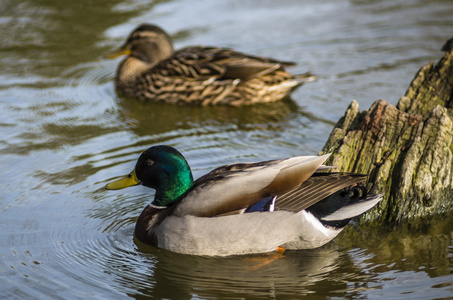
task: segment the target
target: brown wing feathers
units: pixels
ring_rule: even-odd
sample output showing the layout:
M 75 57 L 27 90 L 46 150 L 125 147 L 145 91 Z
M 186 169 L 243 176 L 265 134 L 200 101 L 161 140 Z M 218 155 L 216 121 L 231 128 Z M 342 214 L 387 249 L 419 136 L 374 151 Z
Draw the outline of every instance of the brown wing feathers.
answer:
M 276 195 L 277 199 L 275 210 L 282 210 L 298 212 L 311 206 L 340 190 L 366 180 L 366 175 L 347 173 L 336 173 L 316 172 L 320 165 L 328 156 L 305 158 L 302 162 L 300 158 L 254 163 L 241 163 L 220 167 L 203 176 L 196 180 L 193 188 L 186 196 L 185 200 L 177 204 L 179 208 L 174 213 L 187 214 L 205 217 L 237 213 L 269 197 Z M 260 184 L 260 180 L 267 181 L 271 176 L 276 176 L 268 185 Z M 274 175 L 277 168 L 279 175 Z M 241 181 L 245 179 L 247 183 Z M 275 165 L 276 169 L 271 166 Z
M 281 62 L 265 58 L 259 57 L 248 56 L 244 54 L 226 49 L 216 48 L 190 47 L 185 48 L 175 53 L 172 58 L 162 62 L 156 67 L 149 71 L 147 77 L 154 73 L 165 73 L 164 76 L 185 76 L 186 79 L 205 80 L 213 76 L 219 79 L 236 79 L 247 80 L 251 78 L 265 75 L 290 64 L 289 62 Z
M 288 192 L 278 196 L 276 204 L 275 210 L 283 210 L 295 212 L 298 212 L 309 207 L 322 200 L 334 193 L 346 187 L 365 181 L 367 176 L 362 174 L 346 173 L 330 173 L 318 172 L 320 173 L 315 173 L 298 187 Z

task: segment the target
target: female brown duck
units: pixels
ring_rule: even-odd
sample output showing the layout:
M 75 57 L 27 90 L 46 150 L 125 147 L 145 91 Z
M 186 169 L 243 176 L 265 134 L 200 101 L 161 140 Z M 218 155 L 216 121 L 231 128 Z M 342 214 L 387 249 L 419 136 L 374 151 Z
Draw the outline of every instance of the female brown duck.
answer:
M 212 105 L 216 104 L 231 105 L 243 105 L 266 102 L 272 102 L 282 99 L 298 86 L 305 82 L 314 80 L 315 76 L 310 73 L 298 75 L 291 75 L 284 68 L 295 64 L 263 57 L 253 56 L 228 49 L 201 46 L 187 47 L 175 52 L 173 48 L 172 41 L 166 32 L 154 25 L 142 24 L 131 33 L 124 45 L 106 57 L 113 58 L 122 55 L 128 55 L 119 65 L 115 82 L 117 91 L 124 97 L 160 102 L 179 104 Z

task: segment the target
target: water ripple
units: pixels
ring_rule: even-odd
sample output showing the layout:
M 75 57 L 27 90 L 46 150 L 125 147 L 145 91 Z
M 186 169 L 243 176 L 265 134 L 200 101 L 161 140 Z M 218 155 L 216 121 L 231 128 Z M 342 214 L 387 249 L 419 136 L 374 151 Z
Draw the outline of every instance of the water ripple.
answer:
M 384 98 L 395 104 L 421 66 L 441 56 L 439 48 L 451 34 L 453 6 L 447 1 L 431 1 L 428 6 L 420 1 L 278 1 L 225 1 L 221 4 L 210 1 L 158 1 L 152 5 L 105 2 L 61 1 L 6 1 L 0 3 L 5 15 L 0 20 L 0 30 L 3 36 L 0 84 L 0 164 L 0 280 L 0 297 L 10 298 L 99 299 L 149 298 L 154 299 L 270 299 L 311 297 L 328 298 L 403 298 L 409 295 L 424 298 L 447 298 L 452 296 L 452 220 L 428 225 L 416 235 L 400 230 L 394 233 L 375 233 L 357 227 L 343 233 L 331 245 L 312 251 L 289 251 L 282 256 L 258 255 L 223 258 L 180 255 L 140 244 L 133 237 L 135 221 L 155 192 L 142 186 L 114 192 L 103 189 L 105 183 L 130 171 L 141 151 L 155 144 L 167 144 L 176 147 L 184 154 L 197 177 L 220 165 L 234 162 L 255 161 L 319 152 L 336 122 L 353 99 L 357 99 L 363 111 L 376 99 Z M 122 41 L 129 31 L 139 23 L 151 21 L 168 30 L 175 39 L 177 47 L 207 43 L 297 62 L 291 72 L 300 73 L 310 70 L 319 75 L 317 80 L 298 89 L 286 101 L 241 108 L 219 107 L 185 107 L 148 103 L 117 97 L 113 80 L 119 60 L 100 59 L 104 49 Z

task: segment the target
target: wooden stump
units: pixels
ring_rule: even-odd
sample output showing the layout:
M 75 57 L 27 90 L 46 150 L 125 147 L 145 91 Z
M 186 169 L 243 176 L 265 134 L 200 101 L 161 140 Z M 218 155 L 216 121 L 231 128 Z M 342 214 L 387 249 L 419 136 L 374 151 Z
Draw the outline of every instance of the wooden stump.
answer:
M 453 93 L 453 50 L 443 47 L 448 51 L 436 65 L 431 63 L 421 68 L 413 80 L 405 95 L 399 101 L 396 107 L 383 100 L 376 101 L 368 110 L 360 112 L 356 100 L 351 103 L 343 116 L 336 125 L 324 147 L 322 153 L 333 153 L 327 163 L 337 167 L 337 171 L 348 171 L 369 174 L 368 188 L 374 187 L 386 196 L 378 207 L 366 215 L 367 219 L 388 224 L 396 224 L 405 219 L 424 217 L 429 215 L 451 211 L 453 207 L 452 143 L 453 125 L 452 119 Z

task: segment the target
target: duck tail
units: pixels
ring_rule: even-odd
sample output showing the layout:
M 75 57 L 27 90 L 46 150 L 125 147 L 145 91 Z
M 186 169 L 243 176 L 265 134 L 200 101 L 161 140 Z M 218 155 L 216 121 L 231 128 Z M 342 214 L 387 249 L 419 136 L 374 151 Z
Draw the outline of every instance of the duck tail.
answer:
M 367 197 L 363 200 L 353 203 L 348 204 L 342 207 L 333 213 L 321 218 L 322 221 L 332 221 L 349 220 L 355 217 L 357 217 L 363 214 L 372 208 L 380 202 L 383 198 L 383 194 L 377 194 L 375 195 L 371 195 Z
M 297 75 L 294 76 L 294 80 L 295 80 L 299 83 L 297 84 L 301 84 L 309 82 L 316 80 L 317 76 L 314 74 L 310 72 L 306 72 L 308 73 L 305 73 Z
M 345 189 L 336 193 L 307 209 L 309 211 L 319 219 L 324 225 L 340 229 L 347 225 L 352 219 L 363 214 L 378 204 L 383 198 L 383 194 L 367 193 L 365 186 L 358 185 L 353 187 Z M 324 208 L 329 206 L 330 210 Z

